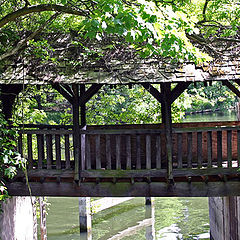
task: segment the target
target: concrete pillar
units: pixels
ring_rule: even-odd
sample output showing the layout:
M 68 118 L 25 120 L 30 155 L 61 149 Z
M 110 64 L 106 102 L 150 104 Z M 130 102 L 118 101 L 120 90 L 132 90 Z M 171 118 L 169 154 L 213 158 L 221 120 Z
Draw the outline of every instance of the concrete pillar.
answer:
M 31 198 L 29 197 L 13 197 L 5 201 L 7 202 L 2 203 L 2 212 L 0 216 L 0 239 L 3 240 L 11 240 L 9 239 L 15 240 L 15 239 L 19 240 L 23 240 L 30 239 L 37 240 L 36 225 L 36 214 L 32 205 Z
M 91 211 L 90 198 L 88 197 L 79 197 L 79 215 L 80 233 L 92 232 L 91 231 Z
M 210 231 L 211 239 L 214 240 L 225 240 L 227 239 L 232 240 L 236 240 L 240 239 L 240 197 L 230 196 L 232 197 L 210 197 L 209 200 L 209 211 Z

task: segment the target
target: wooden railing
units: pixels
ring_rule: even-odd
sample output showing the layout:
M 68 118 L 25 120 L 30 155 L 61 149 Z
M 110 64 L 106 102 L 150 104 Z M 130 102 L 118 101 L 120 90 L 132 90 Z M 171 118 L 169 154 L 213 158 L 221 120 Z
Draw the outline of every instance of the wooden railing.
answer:
M 81 139 L 81 161 L 82 170 L 134 170 L 167 169 L 166 145 L 164 131 L 163 129 L 96 129 L 89 130 L 81 130 L 79 138 Z M 210 128 L 174 128 L 172 133 L 173 145 L 173 168 L 177 169 L 210 168 L 226 168 L 239 167 L 240 159 L 240 127 L 212 127 Z M 73 139 L 71 127 L 61 126 L 44 126 L 34 129 L 32 126 L 19 131 L 18 149 L 28 161 L 28 169 L 74 169 L 74 158 Z

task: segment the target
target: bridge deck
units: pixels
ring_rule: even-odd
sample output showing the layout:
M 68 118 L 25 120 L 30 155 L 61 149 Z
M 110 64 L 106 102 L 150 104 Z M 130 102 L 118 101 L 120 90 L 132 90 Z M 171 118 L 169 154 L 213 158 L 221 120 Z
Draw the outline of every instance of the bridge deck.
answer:
M 27 181 L 25 174 L 19 173 L 17 177 L 7 184 L 11 195 L 29 195 L 29 189 L 26 182 L 28 182 L 33 195 L 70 196 L 211 196 L 240 195 L 239 181 L 240 175 L 238 171 L 240 160 L 240 124 L 236 122 L 219 122 L 215 123 L 189 123 L 173 125 L 172 139 L 173 143 L 173 180 L 169 180 L 167 175 L 168 167 L 166 152 L 165 132 L 162 125 L 136 125 L 114 126 L 93 126 L 81 131 L 79 137 L 81 143 L 78 149 L 81 153 L 77 164 L 74 158 L 73 131 L 70 126 L 26 126 L 20 132 L 18 143 L 19 150 L 28 160 L 28 166 Z

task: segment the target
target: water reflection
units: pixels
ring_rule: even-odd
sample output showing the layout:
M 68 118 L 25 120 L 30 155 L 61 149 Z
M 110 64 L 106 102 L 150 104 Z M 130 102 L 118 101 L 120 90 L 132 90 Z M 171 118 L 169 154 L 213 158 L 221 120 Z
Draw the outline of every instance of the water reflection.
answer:
M 47 219 L 48 235 L 48 240 L 77 240 L 82 239 L 91 240 L 114 240 L 118 239 L 129 240 L 140 240 L 145 239 L 149 240 L 160 239 L 169 240 L 182 239 L 186 240 L 205 239 L 209 239 L 208 203 L 207 198 L 156 198 L 151 206 L 145 206 L 145 198 L 135 198 L 114 207 L 98 213 L 92 217 L 92 230 L 91 234 L 81 234 L 81 239 L 80 236 L 78 222 L 78 198 L 61 198 L 61 202 L 56 198 L 49 198 L 51 205 Z

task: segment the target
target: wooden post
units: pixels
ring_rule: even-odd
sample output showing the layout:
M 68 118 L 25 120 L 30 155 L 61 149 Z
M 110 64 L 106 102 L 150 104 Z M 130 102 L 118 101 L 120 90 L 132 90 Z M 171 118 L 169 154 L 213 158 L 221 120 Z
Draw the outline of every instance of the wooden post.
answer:
M 79 215 L 80 233 L 92 232 L 91 231 L 91 209 L 90 198 L 88 197 L 79 197 Z
M 39 197 L 40 214 L 40 228 L 41 236 L 41 240 L 47 240 L 47 235 L 46 218 L 46 206 L 45 197 Z
M 169 180 L 173 180 L 172 167 L 173 162 L 172 159 L 172 153 L 173 149 L 172 144 L 172 128 L 171 109 L 171 84 L 169 83 L 162 83 L 161 86 L 161 92 L 163 95 L 162 111 L 164 111 L 162 116 L 163 118 L 162 122 L 164 123 L 165 131 L 166 142 L 167 162 L 167 175 Z
M 75 170 L 75 174 L 74 178 L 77 182 L 79 180 L 79 176 L 80 164 L 79 165 L 80 159 L 80 136 L 79 117 L 79 87 L 77 84 L 73 84 L 72 87 L 74 96 L 73 97 L 73 138 L 74 152 Z
M 86 136 L 85 134 L 81 134 L 81 166 L 81 170 L 84 170 L 86 165 Z M 81 112 L 81 124 L 82 130 L 86 130 L 86 104 L 81 104 L 80 102 L 81 108 L 80 106 Z M 80 97 L 82 97 L 85 93 L 86 91 L 85 86 L 86 85 L 82 84 L 80 86 Z
M 155 212 L 154 205 L 154 201 L 153 199 L 153 204 L 147 205 L 145 207 L 145 219 L 151 219 L 151 225 L 146 227 L 145 239 L 147 240 L 151 240 L 155 239 Z
M 152 204 L 151 197 L 145 197 L 145 205 L 151 205 Z

